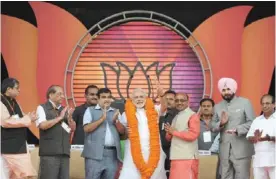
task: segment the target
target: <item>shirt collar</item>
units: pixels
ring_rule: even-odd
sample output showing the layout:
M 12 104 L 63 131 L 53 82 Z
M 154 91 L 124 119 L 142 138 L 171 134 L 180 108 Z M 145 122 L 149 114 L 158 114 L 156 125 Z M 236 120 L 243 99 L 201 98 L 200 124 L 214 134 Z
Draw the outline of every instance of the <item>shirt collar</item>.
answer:
M 200 115 L 200 120 L 203 121 L 204 121 L 203 116 L 204 115 Z M 212 113 L 210 120 L 211 121 L 213 117 L 213 115 Z
M 86 102 L 82 105 L 87 108 L 88 107 L 95 107 L 97 105 L 90 105 Z
M 49 98 L 49 102 L 52 104 L 53 108 L 55 108 L 59 110 L 60 109 L 62 105 L 61 104 L 58 106 L 56 106 L 54 102 L 52 102 Z
M 274 111 L 273 115 L 272 113 L 268 119 L 274 118 L 275 120 L 276 118 L 276 113 Z M 264 116 L 264 114 L 260 115 L 262 116 L 262 119 L 266 119 Z
M 95 107 L 95 109 L 100 110 L 101 108 L 98 103 Z M 114 109 L 115 108 L 109 107 L 107 111 L 113 111 Z
M 189 106 L 184 110 L 183 110 L 178 113 L 182 113 L 180 112 L 184 113 L 190 110 Z
M 172 109 L 167 109 L 166 112 L 166 114 L 175 115 L 173 114 L 178 112 L 176 108 L 170 108 Z

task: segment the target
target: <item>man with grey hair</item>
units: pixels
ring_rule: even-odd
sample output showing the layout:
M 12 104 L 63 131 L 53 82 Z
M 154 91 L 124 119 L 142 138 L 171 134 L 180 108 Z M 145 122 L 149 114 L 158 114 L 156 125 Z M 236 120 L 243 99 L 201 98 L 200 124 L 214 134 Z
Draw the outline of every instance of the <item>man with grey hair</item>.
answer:
M 46 95 L 47 101 L 37 107 L 37 113 L 39 117 L 36 124 L 40 131 L 40 137 L 39 152 L 40 160 L 39 179 L 69 179 L 70 151 L 70 137 L 72 133 L 75 129 L 76 125 L 72 118 L 72 110 L 62 106 L 62 103 L 64 99 L 64 95 L 63 88 L 58 85 L 53 85 L 48 88 Z
M 122 170 L 119 179 L 138 179 L 142 178 L 161 179 L 166 179 L 166 174 L 164 168 L 164 164 L 166 156 L 162 150 L 159 134 L 158 119 L 158 115 L 152 100 L 148 98 L 144 90 L 138 88 L 134 89 L 131 95 L 131 99 L 127 99 L 125 106 L 125 111 L 122 116 L 122 120 L 126 126 L 128 124 L 128 138 L 125 143 L 125 152 Z

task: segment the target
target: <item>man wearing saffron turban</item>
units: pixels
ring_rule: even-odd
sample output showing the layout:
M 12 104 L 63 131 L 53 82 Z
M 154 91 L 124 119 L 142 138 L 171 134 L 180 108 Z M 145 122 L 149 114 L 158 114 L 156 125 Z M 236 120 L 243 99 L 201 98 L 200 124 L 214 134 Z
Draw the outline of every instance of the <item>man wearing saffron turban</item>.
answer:
M 253 109 L 251 102 L 247 99 L 236 95 L 237 87 L 237 83 L 234 79 L 230 78 L 221 78 L 218 82 L 218 88 L 222 96 L 223 100 L 215 105 L 214 112 L 210 127 L 214 131 L 220 131 L 221 140 L 220 143 L 220 149 L 221 175 L 221 179 L 240 179 L 238 178 L 246 179 L 250 179 L 250 172 L 251 158 L 254 152 L 253 145 L 245 138 L 248 132 L 253 120 L 255 117 Z
M 122 118 L 123 123 L 128 126 L 128 138 L 125 143 L 125 151 L 122 170 L 121 171 L 119 179 L 166 179 L 166 175 L 164 167 L 165 158 L 166 158 L 165 154 L 162 149 L 161 144 L 159 133 L 158 119 L 159 117 L 152 100 L 146 97 L 146 93 L 141 89 L 134 89 L 130 99 L 127 100 L 125 106 L 125 113 L 123 113 Z

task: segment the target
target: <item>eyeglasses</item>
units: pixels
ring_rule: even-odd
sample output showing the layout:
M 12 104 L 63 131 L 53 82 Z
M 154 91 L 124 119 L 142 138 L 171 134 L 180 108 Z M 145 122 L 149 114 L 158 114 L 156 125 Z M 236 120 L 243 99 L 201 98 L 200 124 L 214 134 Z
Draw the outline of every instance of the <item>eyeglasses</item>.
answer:
M 175 102 L 179 102 L 183 103 L 189 100 L 180 99 L 176 99 Z

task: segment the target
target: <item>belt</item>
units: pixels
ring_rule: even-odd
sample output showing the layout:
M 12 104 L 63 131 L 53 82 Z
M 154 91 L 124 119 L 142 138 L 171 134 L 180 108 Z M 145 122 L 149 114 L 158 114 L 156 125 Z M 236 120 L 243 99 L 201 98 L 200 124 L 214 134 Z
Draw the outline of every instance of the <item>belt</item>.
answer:
M 104 146 L 104 149 L 113 150 L 117 149 L 116 148 L 115 146 Z

